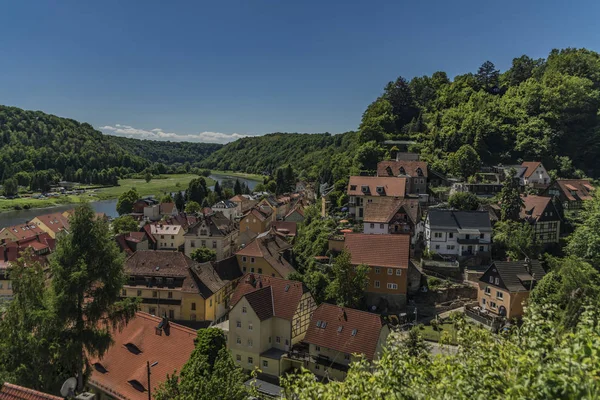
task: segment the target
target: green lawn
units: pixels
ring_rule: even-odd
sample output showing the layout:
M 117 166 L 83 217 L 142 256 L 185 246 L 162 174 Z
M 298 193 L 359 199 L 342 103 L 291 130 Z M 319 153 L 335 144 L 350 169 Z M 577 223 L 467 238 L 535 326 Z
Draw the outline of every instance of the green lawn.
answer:
M 239 172 L 225 171 L 212 170 L 210 171 L 214 174 L 222 175 L 226 175 L 234 177 L 239 177 L 257 181 L 262 182 L 264 177 L 263 175 L 255 174 L 243 173 Z
M 432 326 L 428 325 L 422 327 L 422 329 L 419 329 L 419 332 L 424 339 L 429 341 L 438 342 L 443 331 L 450 333 L 450 344 L 456 344 L 457 336 L 457 332 L 453 324 L 441 324 L 439 326 L 440 330 L 438 331 L 434 330 Z

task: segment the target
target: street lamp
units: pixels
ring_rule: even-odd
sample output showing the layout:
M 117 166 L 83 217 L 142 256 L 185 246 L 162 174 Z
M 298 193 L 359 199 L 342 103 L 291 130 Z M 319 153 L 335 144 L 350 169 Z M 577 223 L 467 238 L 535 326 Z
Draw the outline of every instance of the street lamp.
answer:
M 150 380 L 151 372 L 151 367 L 153 367 L 157 365 L 158 364 L 158 360 L 153 363 L 151 365 L 149 361 L 147 361 L 147 367 L 148 385 L 148 400 L 152 400 L 151 395 L 151 378 Z

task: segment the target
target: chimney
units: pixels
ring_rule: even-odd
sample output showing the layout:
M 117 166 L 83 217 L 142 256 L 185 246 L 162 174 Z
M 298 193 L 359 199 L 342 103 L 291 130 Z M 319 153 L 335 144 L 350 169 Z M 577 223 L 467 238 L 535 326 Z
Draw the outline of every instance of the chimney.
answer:
M 531 261 L 527 256 L 524 261 L 524 266 L 529 274 L 532 275 Z

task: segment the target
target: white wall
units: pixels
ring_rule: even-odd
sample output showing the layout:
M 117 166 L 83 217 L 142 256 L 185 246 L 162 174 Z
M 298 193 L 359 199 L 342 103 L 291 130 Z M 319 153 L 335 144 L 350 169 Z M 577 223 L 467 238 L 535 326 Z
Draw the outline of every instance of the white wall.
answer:
M 387 234 L 389 233 L 389 229 L 388 224 L 372 223 L 363 222 L 363 233 L 370 234 Z

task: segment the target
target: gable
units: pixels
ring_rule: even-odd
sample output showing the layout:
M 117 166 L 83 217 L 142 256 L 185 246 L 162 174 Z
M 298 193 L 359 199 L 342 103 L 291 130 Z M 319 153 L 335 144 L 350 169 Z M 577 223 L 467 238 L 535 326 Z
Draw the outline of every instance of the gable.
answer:
M 502 288 L 503 289 L 508 290 L 500 275 L 496 266 L 493 263 L 486 271 L 483 275 L 479 280 L 481 282 L 486 285 L 489 285 Z

